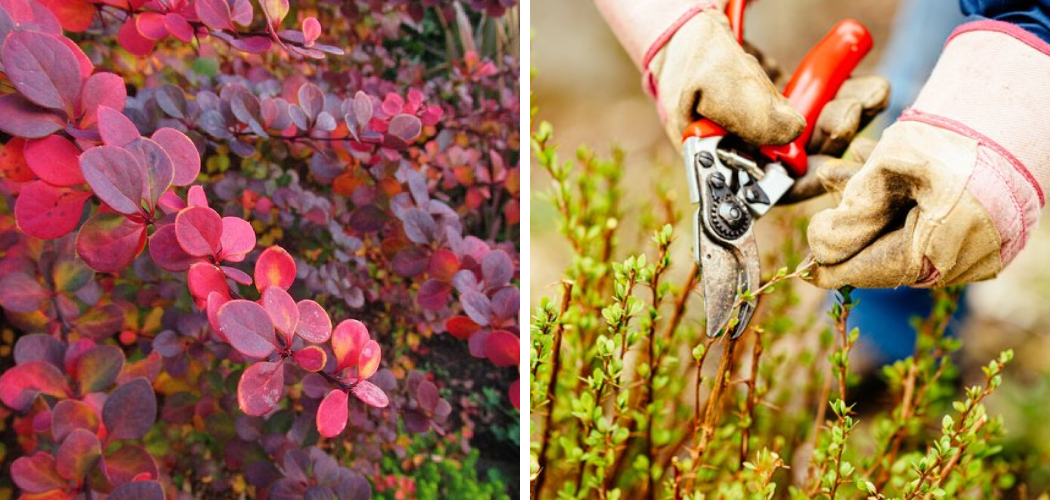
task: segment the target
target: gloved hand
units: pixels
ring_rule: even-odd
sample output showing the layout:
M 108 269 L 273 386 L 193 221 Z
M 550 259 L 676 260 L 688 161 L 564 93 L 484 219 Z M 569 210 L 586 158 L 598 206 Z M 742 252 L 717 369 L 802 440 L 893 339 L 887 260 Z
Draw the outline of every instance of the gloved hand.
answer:
M 668 0 L 594 0 L 628 53 L 643 72 L 643 87 L 655 99 L 668 136 L 676 147 L 680 146 L 682 132 L 689 123 L 701 117 L 710 119 L 746 141 L 758 145 L 783 144 L 796 138 L 805 126 L 804 118 L 792 108 L 766 74 L 776 66 L 764 58 L 762 64 L 736 41 L 724 12 L 726 1 Z M 886 106 L 888 87 L 884 80 L 870 77 L 845 84 L 834 105 L 829 104 L 821 114 L 818 129 L 811 144 L 826 144 L 825 151 L 841 153 L 862 122 L 861 116 L 869 117 Z
M 912 108 L 887 130 L 874 148 L 856 144 L 851 158 L 823 163 L 817 173 L 828 189 L 841 199 L 837 207 L 815 214 L 807 231 L 814 259 L 821 265 L 812 272 L 814 282 L 824 288 L 837 288 L 847 284 L 860 287 L 943 286 L 993 278 L 1020 251 L 1038 220 L 1046 186 L 1050 186 L 1050 100 L 1046 96 L 1045 84 L 1050 81 L 1050 45 L 1012 24 L 994 21 L 977 21 L 960 26 L 949 40 L 938 63 Z

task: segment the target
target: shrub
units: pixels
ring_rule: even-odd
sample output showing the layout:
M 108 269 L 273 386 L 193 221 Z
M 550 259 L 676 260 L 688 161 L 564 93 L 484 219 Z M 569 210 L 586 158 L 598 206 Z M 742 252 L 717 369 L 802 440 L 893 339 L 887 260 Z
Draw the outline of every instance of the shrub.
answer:
M 943 335 L 960 290 L 939 290 L 933 313 L 917 322 L 918 338 L 913 356 L 882 369 L 892 405 L 862 411 L 855 405 L 858 377 L 850 369 L 850 351 L 859 333 L 844 326 L 855 304 L 848 288 L 839 291 L 827 325 L 800 310 L 799 281 L 810 267 L 801 265 L 805 222 L 796 208 L 769 215 L 784 240 L 773 261 L 779 267 L 754 294 L 762 300 L 751 326 L 740 340 L 706 339 L 702 316 L 690 313 L 701 300 L 694 292 L 703 271 L 687 260 L 685 273 L 672 274 L 680 259 L 689 259 L 688 249 L 670 251 L 680 219 L 673 195 L 661 191 L 642 225 L 651 236 L 647 250 L 620 241 L 645 241 L 622 235 L 620 223 L 626 213 L 620 187 L 622 153 L 604 160 L 582 147 L 572 162 L 559 159 L 550 124 L 543 123 L 531 136 L 535 160 L 554 180 L 548 196 L 558 213 L 559 229 L 575 252 L 557 297 L 540 300 L 531 328 L 531 488 L 534 498 L 674 498 L 990 498 L 1016 494 L 1016 475 L 1024 463 L 1000 457 L 1001 419 L 985 412 L 984 400 L 998 388 L 1013 352 L 1007 350 L 984 366 L 982 376 L 959 391 L 960 376 L 950 356 L 961 342 Z
M 403 429 L 416 433 L 455 433 L 465 447 L 479 408 L 461 405 L 464 370 L 440 379 L 418 371 L 437 349 L 444 359 L 469 358 L 477 383 L 468 390 L 500 390 L 502 407 L 517 406 L 518 211 L 517 60 L 510 49 L 517 31 L 513 1 L 438 4 L 412 1 L 308 2 L 229 0 L 11 0 L 0 5 L 0 60 L 4 74 L 0 96 L 0 305 L 4 310 L 4 331 L 13 333 L 0 381 L 0 402 L 17 450 L 8 450 L 10 480 L 28 497 L 68 498 L 106 494 L 113 499 L 247 495 L 271 498 L 368 498 L 382 457 L 405 455 Z M 504 426 L 518 417 L 512 409 L 498 414 Z M 439 342 L 446 332 L 466 342 Z

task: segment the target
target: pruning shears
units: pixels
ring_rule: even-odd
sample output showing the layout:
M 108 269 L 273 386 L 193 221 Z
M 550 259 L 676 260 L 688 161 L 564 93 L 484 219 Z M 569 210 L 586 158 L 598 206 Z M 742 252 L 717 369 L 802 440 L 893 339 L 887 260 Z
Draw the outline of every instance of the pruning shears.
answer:
M 795 141 L 782 146 L 748 145 L 708 119 L 701 119 L 689 125 L 683 135 L 683 152 L 691 202 L 698 205 L 694 219 L 695 246 L 694 257 L 703 270 L 703 287 L 708 336 L 713 337 L 726 330 L 734 340 L 744 332 L 757 306 L 757 298 L 749 293 L 758 290 L 760 279 L 760 258 L 753 230 L 754 222 L 769 211 L 807 171 L 808 159 L 804 148 L 813 132 L 819 115 L 872 46 L 872 38 L 867 29 L 856 20 L 846 19 L 834 26 L 817 45 L 812 48 L 795 71 L 784 92 L 791 105 L 805 117 L 807 125 L 804 131 Z M 732 0 L 726 8 L 737 41 L 742 42 L 743 0 Z

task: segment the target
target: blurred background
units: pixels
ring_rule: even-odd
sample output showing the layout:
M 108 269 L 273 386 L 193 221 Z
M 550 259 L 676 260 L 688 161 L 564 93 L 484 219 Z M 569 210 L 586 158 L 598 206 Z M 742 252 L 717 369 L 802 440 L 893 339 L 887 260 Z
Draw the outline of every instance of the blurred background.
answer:
M 574 149 L 585 144 L 603 157 L 617 147 L 625 152 L 625 195 L 632 214 L 646 211 L 659 185 L 677 191 L 678 211 L 689 213 L 679 155 L 663 133 L 651 101 L 642 91 L 639 74 L 590 1 L 534 0 L 532 12 L 532 107 L 537 110 L 533 122 L 551 121 L 563 160 L 572 158 Z M 967 315 L 953 328 L 966 342 L 958 361 L 964 370 L 984 364 L 1003 348 L 1013 348 L 1018 356 L 1001 391 L 989 405 L 989 411 L 1004 415 L 1009 438 L 1006 446 L 1023 448 L 1043 458 L 1033 463 L 1026 481 L 1039 491 L 1050 485 L 1050 394 L 1050 267 L 1042 261 L 1050 252 L 1050 228 L 1044 223 L 1018 258 L 995 280 L 970 286 L 966 294 Z M 896 111 L 911 103 L 900 100 L 918 90 L 945 39 L 952 25 L 963 20 L 956 0 L 859 0 L 848 2 L 825 0 L 764 0 L 752 2 L 745 17 L 745 36 L 752 44 L 780 63 L 787 74 L 836 21 L 851 16 L 869 27 L 876 45 L 855 74 L 879 73 L 892 78 Z M 542 297 L 557 295 L 556 285 L 572 253 L 552 222 L 556 213 L 541 193 L 551 185 L 546 172 L 532 164 L 531 252 L 531 307 Z M 776 250 L 777 227 L 765 219 L 758 226 L 759 249 Z M 677 243 L 678 275 L 687 272 L 691 245 L 681 227 Z M 826 292 L 807 285 L 809 291 L 802 308 L 819 309 L 826 301 Z M 868 343 L 888 335 L 907 338 L 907 331 L 877 331 L 861 326 Z M 808 201 L 799 211 L 803 216 L 829 206 L 829 199 Z M 886 123 L 886 118 L 870 127 L 867 133 L 876 135 Z M 624 234 L 636 234 L 640 242 L 651 236 L 643 231 L 628 229 Z M 887 329 L 909 328 L 904 317 Z M 639 221 L 632 217 L 619 223 L 637 228 Z M 892 38 L 894 32 L 909 32 L 911 36 Z M 644 245 L 627 242 L 620 246 L 639 247 Z M 862 345 L 854 352 L 864 358 Z

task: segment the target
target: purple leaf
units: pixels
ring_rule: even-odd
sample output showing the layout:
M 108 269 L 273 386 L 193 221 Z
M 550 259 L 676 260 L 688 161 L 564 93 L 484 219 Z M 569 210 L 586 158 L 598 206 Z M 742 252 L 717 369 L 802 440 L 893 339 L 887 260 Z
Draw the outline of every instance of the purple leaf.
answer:
M 507 284 L 513 276 L 514 269 L 513 264 L 509 256 L 503 250 L 494 250 L 486 255 L 482 263 L 482 272 L 486 285 L 490 288 L 498 287 Z
M 41 451 L 29 456 L 24 456 L 17 459 L 12 463 L 10 472 L 11 478 L 18 487 L 26 493 L 42 493 L 60 489 L 66 487 L 66 482 L 58 473 L 55 460 L 50 454 Z
M 310 119 L 313 120 L 325 109 L 325 96 L 319 87 L 311 83 L 305 83 L 298 89 L 298 95 L 299 105 Z
M 173 184 L 177 186 L 185 186 L 194 182 L 199 174 L 201 166 L 200 156 L 196 147 L 190 139 L 180 131 L 170 128 L 160 128 L 152 135 L 152 139 L 158 143 L 168 154 L 174 166 L 174 173 Z
M 218 320 L 221 332 L 234 348 L 246 356 L 261 359 L 270 355 L 276 348 L 274 326 L 265 309 L 257 303 L 245 300 L 231 300 L 218 309 Z
M 164 490 L 158 481 L 134 481 L 123 484 L 112 491 L 106 498 L 108 500 L 165 500 Z
M 156 398 L 151 384 L 144 378 L 138 378 L 120 386 L 109 395 L 103 407 L 102 416 L 108 432 L 108 439 L 138 439 L 145 435 L 152 426 L 156 418 L 157 410 Z
M 98 124 L 99 132 L 104 143 L 108 146 L 123 146 L 140 137 L 140 133 L 131 120 L 121 112 L 107 106 L 99 106 L 97 113 L 98 115 Z
M 442 309 L 447 306 L 452 289 L 450 284 L 433 279 L 429 279 L 421 285 L 417 297 L 418 304 L 425 309 L 435 311 Z
M 409 278 L 417 275 L 426 269 L 430 258 L 422 248 L 411 246 L 403 249 L 395 255 L 391 263 L 391 268 L 393 272 L 402 277 Z
M 51 432 L 56 442 L 60 442 L 75 430 L 85 430 L 95 434 L 100 429 L 100 419 L 94 408 L 84 402 L 73 399 L 67 399 L 58 402 L 51 412 Z
M 35 31 L 23 31 L 10 34 L 3 43 L 2 54 L 3 65 L 8 77 L 19 92 L 32 102 L 48 108 L 72 111 L 81 86 L 80 64 L 75 54 L 57 37 Z
M 412 242 L 419 244 L 426 244 L 435 238 L 436 224 L 432 216 L 428 213 L 416 208 L 412 208 L 404 212 L 401 217 L 403 221 L 405 234 Z
M 59 368 L 63 368 L 63 358 L 67 347 L 61 342 L 48 334 L 29 334 L 19 338 L 14 347 L 13 355 L 16 364 L 22 364 L 34 361 L 46 361 Z M 5 290 L 9 288 L 0 284 L 0 290 Z
M 491 300 L 491 311 L 493 316 L 501 320 L 510 320 L 518 316 L 520 305 L 520 293 L 518 289 L 514 287 L 507 287 L 500 290 L 494 294 Z
M 101 146 L 85 151 L 80 158 L 80 163 L 83 174 L 96 196 L 116 211 L 128 215 L 139 213 L 142 209 L 140 203 L 145 194 L 146 178 L 145 168 L 133 154 L 121 148 L 113 146 Z
M 11 93 L 0 97 L 0 116 L 5 117 L 0 122 L 0 130 L 13 136 L 25 138 L 38 138 L 45 137 L 63 129 L 66 125 L 66 121 L 49 110 L 32 103 L 17 93 Z
M 123 147 L 135 156 L 145 168 L 146 176 L 146 185 L 143 193 L 148 193 L 149 205 L 154 207 L 161 196 L 171 185 L 174 178 L 174 164 L 163 147 L 151 139 L 141 137 L 130 142 Z
M 101 443 L 93 432 L 82 429 L 77 429 L 67 436 L 60 446 L 56 454 L 57 459 L 56 468 L 59 475 L 68 480 L 80 484 L 95 467 L 101 456 Z
M 465 313 L 478 324 L 484 326 L 489 324 L 491 313 L 490 301 L 486 295 L 472 290 L 462 294 L 460 298 Z
M 355 95 L 353 108 L 355 121 L 362 130 L 367 126 L 373 115 L 373 105 L 370 97 L 362 91 L 358 91 Z
M 0 279 L 0 306 L 11 312 L 18 313 L 29 313 L 40 310 L 44 301 L 50 296 L 49 292 L 33 277 L 21 272 L 13 272 Z
M 150 238 L 149 252 L 155 263 L 163 269 L 174 272 L 183 272 L 200 259 L 187 254 L 178 243 L 174 224 L 167 224 L 157 229 Z
M 392 118 L 389 123 L 387 133 L 395 136 L 407 143 L 410 143 L 420 136 L 422 125 L 418 117 L 406 114 L 398 114 Z
M 210 28 L 218 30 L 235 30 L 232 21 L 232 15 L 230 7 L 226 0 L 197 0 L 195 3 L 195 9 L 197 14 L 201 21 Z
M 131 481 L 144 475 L 152 479 L 157 478 L 159 473 L 156 463 L 151 455 L 141 446 L 132 444 L 126 444 L 114 452 L 106 455 L 103 460 L 105 475 L 113 485 L 119 486 L 126 484 L 134 484 L 142 481 Z

